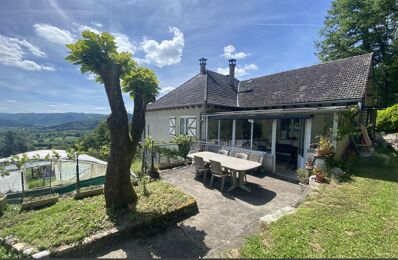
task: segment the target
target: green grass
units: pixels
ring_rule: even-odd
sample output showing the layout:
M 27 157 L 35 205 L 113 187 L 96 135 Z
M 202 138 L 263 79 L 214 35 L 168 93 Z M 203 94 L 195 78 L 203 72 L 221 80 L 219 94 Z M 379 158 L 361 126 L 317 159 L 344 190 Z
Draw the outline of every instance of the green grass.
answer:
M 330 258 L 353 257 L 373 258 L 378 257 L 398 257 L 398 160 L 394 154 L 392 160 L 388 166 L 384 166 L 376 159 L 367 160 L 363 159 L 359 162 L 363 165 L 353 168 L 355 176 L 349 181 L 339 184 L 333 183 L 317 192 L 312 193 L 293 215 L 288 215 L 265 227 L 263 233 L 249 237 L 244 245 L 239 251 L 240 256 L 248 258 L 254 257 L 271 258 L 275 257 L 282 258 L 317 258 L 326 257 Z
M 142 159 L 140 158 L 138 158 L 134 160 L 131 166 L 131 169 L 135 174 L 141 171 L 142 163 Z
M 46 249 L 81 241 L 86 237 L 102 230 L 114 227 L 118 223 L 114 214 L 107 214 L 105 207 L 104 197 L 102 195 L 81 200 L 63 199 L 56 204 L 50 207 L 35 211 L 26 211 L 19 214 L 19 206 L 9 206 L 0 220 L 0 236 L 4 237 L 11 234 L 23 241 L 35 246 L 40 249 Z M 173 186 L 161 181 L 156 181 L 147 184 L 149 195 L 143 195 L 142 187 L 138 186 L 136 190 L 139 197 L 138 203 L 136 209 L 129 212 L 129 221 L 133 222 L 148 218 L 149 215 L 163 214 L 175 210 L 193 199 L 177 190 Z
M 22 256 L 11 251 L 4 247 L 5 246 L 0 245 L 0 259 L 4 259 L 17 258 L 21 258 Z
M 43 179 L 29 179 L 27 180 L 28 188 L 31 189 L 41 187 L 46 187 L 50 186 L 50 181 L 49 179 L 45 179 L 44 182 L 44 186 L 43 183 Z

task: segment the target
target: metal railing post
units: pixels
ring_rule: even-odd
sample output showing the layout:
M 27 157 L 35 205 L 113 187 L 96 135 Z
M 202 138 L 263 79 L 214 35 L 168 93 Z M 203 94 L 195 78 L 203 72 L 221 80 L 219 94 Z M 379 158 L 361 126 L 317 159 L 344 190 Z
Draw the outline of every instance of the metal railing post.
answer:
M 22 196 L 22 202 L 25 196 L 25 188 L 24 183 L 23 170 L 21 170 L 21 179 L 22 189 L 22 193 L 21 198 Z
M 151 146 L 151 173 L 155 172 L 154 171 L 154 146 L 153 148 L 154 144 L 154 142 L 152 139 Z
M 78 194 L 80 190 L 80 186 L 79 171 L 79 155 L 77 155 L 76 158 L 76 190 Z

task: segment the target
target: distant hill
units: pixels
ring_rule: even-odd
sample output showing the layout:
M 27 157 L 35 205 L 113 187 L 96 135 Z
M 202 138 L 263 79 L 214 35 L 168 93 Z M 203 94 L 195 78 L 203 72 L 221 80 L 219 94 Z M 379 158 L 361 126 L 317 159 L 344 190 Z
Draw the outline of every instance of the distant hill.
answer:
M 0 128 L 13 127 L 38 127 L 51 128 L 59 130 L 78 129 L 93 129 L 101 121 L 105 119 L 108 115 L 98 114 L 74 113 L 15 113 L 17 114 L 9 113 L 0 113 Z

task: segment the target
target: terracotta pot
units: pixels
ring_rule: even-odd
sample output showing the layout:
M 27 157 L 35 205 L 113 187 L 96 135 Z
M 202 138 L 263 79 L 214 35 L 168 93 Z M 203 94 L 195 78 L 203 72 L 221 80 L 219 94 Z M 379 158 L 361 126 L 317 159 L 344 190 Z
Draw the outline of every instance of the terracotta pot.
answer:
M 316 182 L 321 183 L 323 182 L 324 178 L 325 177 L 321 174 L 315 174 Z
M 332 152 L 329 150 L 324 150 L 316 149 L 315 154 L 318 156 L 323 156 L 330 155 Z

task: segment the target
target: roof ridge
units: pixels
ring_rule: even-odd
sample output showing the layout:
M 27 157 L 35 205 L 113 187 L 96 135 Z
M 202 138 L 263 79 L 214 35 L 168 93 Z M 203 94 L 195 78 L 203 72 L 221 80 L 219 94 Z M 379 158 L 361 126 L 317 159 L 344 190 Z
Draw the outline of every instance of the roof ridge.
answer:
M 265 77 L 272 76 L 289 72 L 299 70 L 315 67 L 327 64 L 350 59 L 363 56 L 367 56 L 368 55 L 373 56 L 373 52 L 372 52 L 370 53 L 369 53 L 358 55 L 348 57 L 344 58 L 337 59 L 335 60 L 327 61 L 315 64 L 302 67 L 293 69 L 289 69 L 287 70 L 269 74 L 244 80 L 240 81 L 242 82 L 246 82 L 257 79 Z

